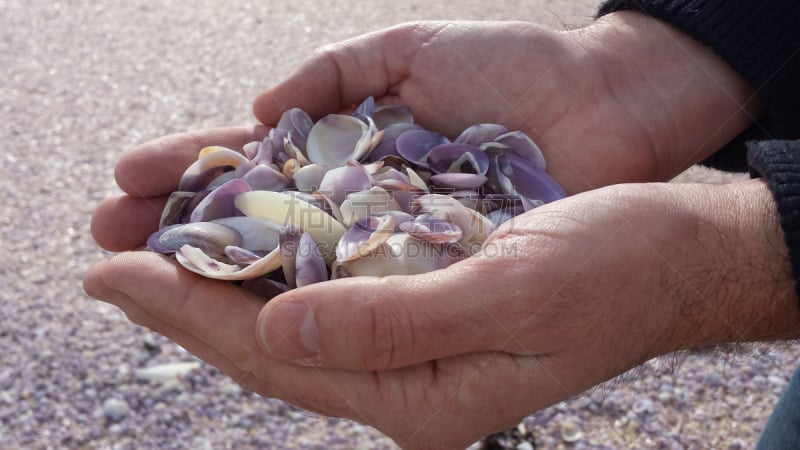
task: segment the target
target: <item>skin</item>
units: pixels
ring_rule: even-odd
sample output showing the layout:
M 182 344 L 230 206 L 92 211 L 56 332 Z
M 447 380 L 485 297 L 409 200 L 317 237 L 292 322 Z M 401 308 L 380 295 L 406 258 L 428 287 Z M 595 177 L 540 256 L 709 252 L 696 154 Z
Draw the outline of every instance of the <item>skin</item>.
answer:
M 246 388 L 327 415 L 348 417 L 375 427 L 406 448 L 458 448 L 514 424 L 532 412 L 582 392 L 653 357 L 678 350 L 727 342 L 787 339 L 800 336 L 800 316 L 775 207 L 765 183 L 757 180 L 722 186 L 640 183 L 663 180 L 705 157 L 744 129 L 760 110 L 748 86 L 710 51 L 674 30 L 637 14 L 613 14 L 582 30 L 555 33 L 529 24 L 433 23 L 403 25 L 322 49 L 284 82 L 266 91 L 255 101 L 254 112 L 265 125 L 275 124 L 282 111 L 296 105 L 318 116 L 346 109 L 371 94 L 384 103 L 408 103 L 421 125 L 453 135 L 475 122 L 497 122 L 529 133 L 541 146 L 553 175 L 573 196 L 526 213 L 492 233 L 481 254 L 442 270 L 418 276 L 344 279 L 291 291 L 268 302 L 235 286 L 198 277 L 158 254 L 129 251 L 95 265 L 85 274 L 84 287 L 90 295 L 121 307 L 131 320 L 165 335 L 227 373 Z M 138 248 L 155 228 L 165 199 L 202 146 L 214 144 L 237 148 L 267 132 L 261 128 L 210 130 L 165 138 L 127 152 L 118 163 L 115 177 L 126 195 L 104 201 L 93 216 L 92 229 L 98 244 L 115 252 Z

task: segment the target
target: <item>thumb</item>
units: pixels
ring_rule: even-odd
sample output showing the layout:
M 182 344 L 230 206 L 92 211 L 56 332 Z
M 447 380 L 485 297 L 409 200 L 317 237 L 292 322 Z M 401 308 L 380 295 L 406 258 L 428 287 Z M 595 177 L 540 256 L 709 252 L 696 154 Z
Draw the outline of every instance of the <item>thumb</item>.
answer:
M 498 350 L 512 339 L 511 333 L 501 323 L 506 319 L 499 314 L 511 308 L 502 308 L 504 291 L 489 284 L 473 265 L 461 263 L 447 269 L 421 275 L 378 278 L 357 277 L 321 283 L 290 291 L 268 302 L 261 311 L 257 323 L 259 343 L 271 358 L 307 365 L 358 370 L 381 370 L 402 367 L 465 353 Z

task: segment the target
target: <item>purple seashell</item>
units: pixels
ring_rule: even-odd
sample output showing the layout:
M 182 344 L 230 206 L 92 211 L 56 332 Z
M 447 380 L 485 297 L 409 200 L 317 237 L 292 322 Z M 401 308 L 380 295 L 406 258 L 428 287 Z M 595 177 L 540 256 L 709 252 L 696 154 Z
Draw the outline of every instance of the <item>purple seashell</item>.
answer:
M 327 167 L 317 164 L 309 164 L 297 170 L 292 177 L 296 188 L 300 191 L 310 193 L 319 189 L 321 185 L 322 180 L 327 172 Z
M 419 216 L 412 221 L 405 222 L 399 226 L 401 231 L 408 233 L 414 237 L 423 241 L 437 244 L 454 243 L 458 242 L 463 236 L 462 230 L 456 225 L 440 219 L 435 218 L 430 214 L 426 213 Z
M 172 225 L 182 223 L 183 214 L 187 206 L 197 194 L 193 192 L 174 191 L 169 197 L 162 213 L 159 224 L 159 228 L 163 228 Z
M 505 185 L 507 181 L 510 186 L 503 189 L 509 191 L 514 190 L 508 194 L 515 193 L 532 201 L 536 200 L 547 203 L 564 198 L 566 194 L 558 183 L 543 170 L 532 166 L 528 160 L 513 153 L 505 153 L 497 157 L 497 175 L 501 185 Z
M 385 241 L 394 232 L 395 226 L 395 222 L 391 215 L 386 214 L 379 216 L 370 216 L 361 218 L 352 224 L 346 231 L 337 244 L 336 251 L 337 261 L 347 261 L 368 255 L 372 251 Z
M 230 245 L 225 247 L 224 254 L 234 263 L 242 266 L 251 264 L 262 258 L 263 256 L 239 246 Z
M 427 162 L 431 169 L 437 173 L 468 173 L 485 174 L 488 169 L 489 163 L 489 158 L 483 150 L 478 147 L 466 144 L 452 143 L 436 146 L 428 152 Z
M 466 129 L 458 136 L 454 142 L 479 146 L 484 143 L 494 141 L 499 136 L 508 133 L 508 129 L 502 125 L 494 124 L 477 124 Z
M 427 155 L 427 163 L 432 170 L 437 173 L 469 173 L 482 175 L 486 174 L 489 167 L 489 158 L 484 151 L 477 147 L 468 144 L 452 143 L 448 143 L 432 148 Z
M 498 137 L 495 142 L 508 148 L 508 150 L 528 161 L 534 167 L 541 170 L 546 170 L 546 165 L 544 157 L 538 146 L 524 133 L 520 131 L 514 131 Z
M 382 160 L 391 157 L 398 157 L 400 156 L 397 150 L 396 139 L 402 134 L 408 131 L 415 130 L 425 130 L 418 125 L 411 123 L 394 123 L 383 130 L 384 132 L 383 136 L 379 144 L 371 151 L 367 157 L 367 160 L 371 162 Z
M 262 277 L 259 278 L 244 280 L 241 286 L 242 288 L 251 292 L 261 297 L 269 299 L 277 296 L 289 290 L 289 286 L 280 282 Z
M 338 205 L 341 205 L 350 193 L 358 192 L 370 189 L 372 182 L 371 178 L 362 165 L 351 162 L 344 166 L 330 170 L 325 175 L 320 184 L 319 191 L 323 193 Z
M 308 135 L 314 123 L 308 114 L 300 108 L 293 108 L 284 112 L 276 128 L 280 130 L 285 130 L 293 145 L 303 152 L 306 150 L 306 143 Z M 277 148 L 274 144 L 276 140 L 273 140 L 273 149 Z
M 210 221 L 216 219 L 241 215 L 234 203 L 235 198 L 243 193 L 251 191 L 250 187 L 244 180 L 238 179 L 234 179 L 227 182 L 212 192 L 200 202 L 191 214 L 190 222 Z
M 178 191 L 198 192 L 207 188 L 208 185 L 215 179 L 225 173 L 234 171 L 234 167 L 226 165 L 227 166 L 222 166 L 212 167 L 203 171 L 197 175 L 186 181 L 182 180 Z
M 488 179 L 485 175 L 474 174 L 470 173 L 441 173 L 443 174 L 432 175 L 431 180 L 436 186 L 461 190 L 474 190 L 485 184 Z
M 303 233 L 299 240 L 295 264 L 295 282 L 298 288 L 312 284 L 328 280 L 328 273 L 324 258 L 316 242 L 309 233 Z
M 428 154 L 431 149 L 439 145 L 449 143 L 448 139 L 442 135 L 434 132 L 423 130 L 412 130 L 404 133 L 399 136 L 396 141 L 397 150 L 398 154 L 410 162 L 421 167 L 428 168 L 427 159 Z
M 286 176 L 271 167 L 264 165 L 258 165 L 247 172 L 242 178 L 250 187 L 253 190 L 262 190 L 279 192 L 283 190 L 288 186 L 289 182 Z
M 356 109 L 352 115 L 359 118 L 364 117 L 372 117 L 375 112 L 375 104 L 374 97 L 370 96 L 363 101 Z
M 223 225 L 207 222 L 200 222 L 170 226 L 155 233 L 148 238 L 148 246 L 153 250 L 160 253 L 173 253 L 188 244 L 199 249 L 212 258 L 220 257 L 225 254 L 224 248 L 230 245 L 239 246 L 242 242 L 241 235 L 234 229 Z
M 281 165 L 293 158 L 286 152 L 284 143 L 288 136 L 289 132 L 285 130 L 275 128 L 272 129 L 267 137 L 264 141 L 264 145 L 269 145 L 268 147 L 273 156 L 272 159 Z
M 177 249 L 172 247 L 171 245 L 165 245 L 160 243 L 161 236 L 168 231 L 184 225 L 185 224 L 171 224 L 160 228 L 149 236 L 146 242 L 146 248 L 157 253 L 165 254 L 174 253 Z
M 279 249 L 280 247 L 281 263 L 285 280 L 290 288 L 296 288 L 296 261 L 300 239 L 303 233 L 301 229 L 295 225 L 287 224 L 281 228 Z
M 262 141 L 253 141 L 248 143 L 243 146 L 242 151 L 246 158 L 251 160 L 255 158 L 259 151 L 261 147 Z
M 202 201 L 214 191 L 212 190 L 206 189 L 195 194 L 184 207 L 181 218 L 180 223 L 189 223 L 190 221 L 191 215 L 193 212 Z

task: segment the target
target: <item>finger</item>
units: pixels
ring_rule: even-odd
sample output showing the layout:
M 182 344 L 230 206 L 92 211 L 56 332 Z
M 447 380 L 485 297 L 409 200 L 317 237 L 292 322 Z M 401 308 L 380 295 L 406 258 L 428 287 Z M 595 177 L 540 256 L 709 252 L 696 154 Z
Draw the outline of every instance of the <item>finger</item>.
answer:
M 201 130 L 162 137 L 139 146 L 123 154 L 115 168 L 115 176 L 118 186 L 128 194 L 137 197 L 147 197 L 164 196 L 177 189 L 179 179 L 186 168 L 197 159 L 197 154 L 202 148 L 210 146 L 221 146 L 239 150 L 249 141 L 264 139 L 268 130 L 262 126 L 254 127 L 235 127 Z
M 359 403 L 356 399 L 373 399 L 375 395 L 373 374 L 322 370 L 286 364 L 267 358 L 256 344 L 254 326 L 258 311 L 265 301 L 228 283 L 201 278 L 176 266 L 172 260 L 147 252 L 129 252 L 99 263 L 89 269 L 84 278 L 84 289 L 91 296 L 114 304 L 122 309 L 131 320 L 165 335 L 198 356 L 218 367 L 247 388 L 263 395 L 276 396 L 317 412 L 369 421 L 367 403 Z
M 331 113 L 336 113 L 347 108 L 369 96 L 380 97 L 389 94 L 396 94 L 402 81 L 409 76 L 414 56 L 421 46 L 445 25 L 434 22 L 427 22 L 400 26 L 368 34 L 323 48 L 305 62 L 284 81 L 262 93 L 254 102 L 254 115 L 264 124 L 275 126 L 282 113 L 292 107 L 302 108 L 315 118 Z
M 447 269 L 416 276 L 373 278 L 360 277 L 333 281 L 287 292 L 264 306 L 258 324 L 260 344 L 271 357 L 308 365 L 351 369 L 382 370 L 407 366 L 461 354 L 502 349 L 513 337 L 506 323 L 508 316 L 513 310 L 508 299 L 513 294 L 488 279 L 480 264 L 473 261 L 465 261 Z
M 121 196 L 104 199 L 97 207 L 92 217 L 91 230 L 94 240 L 103 248 L 114 252 L 129 250 L 143 246 L 150 234 L 157 230 L 161 214 L 168 197 L 140 198 L 123 195 Z
M 506 426 L 518 417 L 505 411 L 522 411 L 524 407 L 535 407 L 539 401 L 543 407 L 564 395 L 554 388 L 550 375 L 540 370 L 536 359 L 514 357 L 504 354 L 480 354 L 454 358 L 393 371 L 375 372 L 323 369 L 285 364 L 271 359 L 252 347 L 254 318 L 252 302 L 239 294 L 222 298 L 206 285 L 194 284 L 174 273 L 170 262 L 151 254 L 130 253 L 99 264 L 88 270 L 84 283 L 87 293 L 120 306 L 132 319 L 163 334 L 223 370 L 246 388 L 267 396 L 276 396 L 306 409 L 324 414 L 351 418 L 377 427 L 404 446 L 442 444 L 436 448 L 463 446 L 482 435 Z M 533 394 L 515 395 L 513 401 L 485 395 L 499 383 L 515 392 L 531 388 Z M 463 424 L 475 433 L 443 433 L 454 421 Z M 176 282 L 186 282 L 187 294 L 174 295 L 171 279 L 177 276 Z M 484 408 L 505 412 L 489 421 L 483 412 Z M 530 373 L 528 377 L 520 376 L 520 370 Z

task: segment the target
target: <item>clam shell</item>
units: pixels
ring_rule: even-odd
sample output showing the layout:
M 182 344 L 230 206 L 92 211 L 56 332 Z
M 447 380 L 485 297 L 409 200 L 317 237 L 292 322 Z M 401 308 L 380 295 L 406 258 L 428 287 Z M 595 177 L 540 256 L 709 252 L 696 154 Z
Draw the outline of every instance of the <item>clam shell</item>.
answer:
M 341 220 L 346 225 L 351 225 L 360 219 L 368 216 L 379 215 L 387 211 L 402 211 L 403 209 L 394 199 L 391 193 L 379 187 L 373 187 L 371 189 L 350 194 L 340 207 Z
M 271 272 L 275 270 L 281 266 L 280 250 L 276 249 L 253 263 L 243 268 L 238 265 L 224 263 L 212 258 L 198 248 L 188 245 L 184 245 L 176 254 L 176 258 L 181 265 L 187 269 L 202 276 L 215 279 L 232 281 L 233 280 L 244 280 L 261 276 Z
M 326 116 L 318 121 L 311 129 L 308 136 L 306 154 L 310 162 L 325 165 L 329 167 L 339 167 L 352 160 L 358 161 L 368 153 L 378 142 L 373 142 L 373 138 L 376 134 L 376 130 L 355 117 L 335 114 Z
M 194 179 L 210 169 L 229 167 L 236 168 L 243 164 L 247 164 L 248 160 L 245 156 L 233 150 L 223 147 L 214 146 L 203 148 L 200 152 L 198 158 L 183 174 L 179 182 L 178 191 L 190 191 L 187 187 L 191 184 L 197 184 Z
M 345 230 L 343 226 L 331 216 L 324 211 L 296 197 L 279 192 L 263 191 L 251 191 L 240 195 L 235 200 L 235 205 L 245 216 L 268 220 L 277 224 L 291 224 L 310 234 L 318 244 L 322 253 L 326 256 L 326 262 L 330 263 L 334 261 L 336 244 L 343 234 Z

